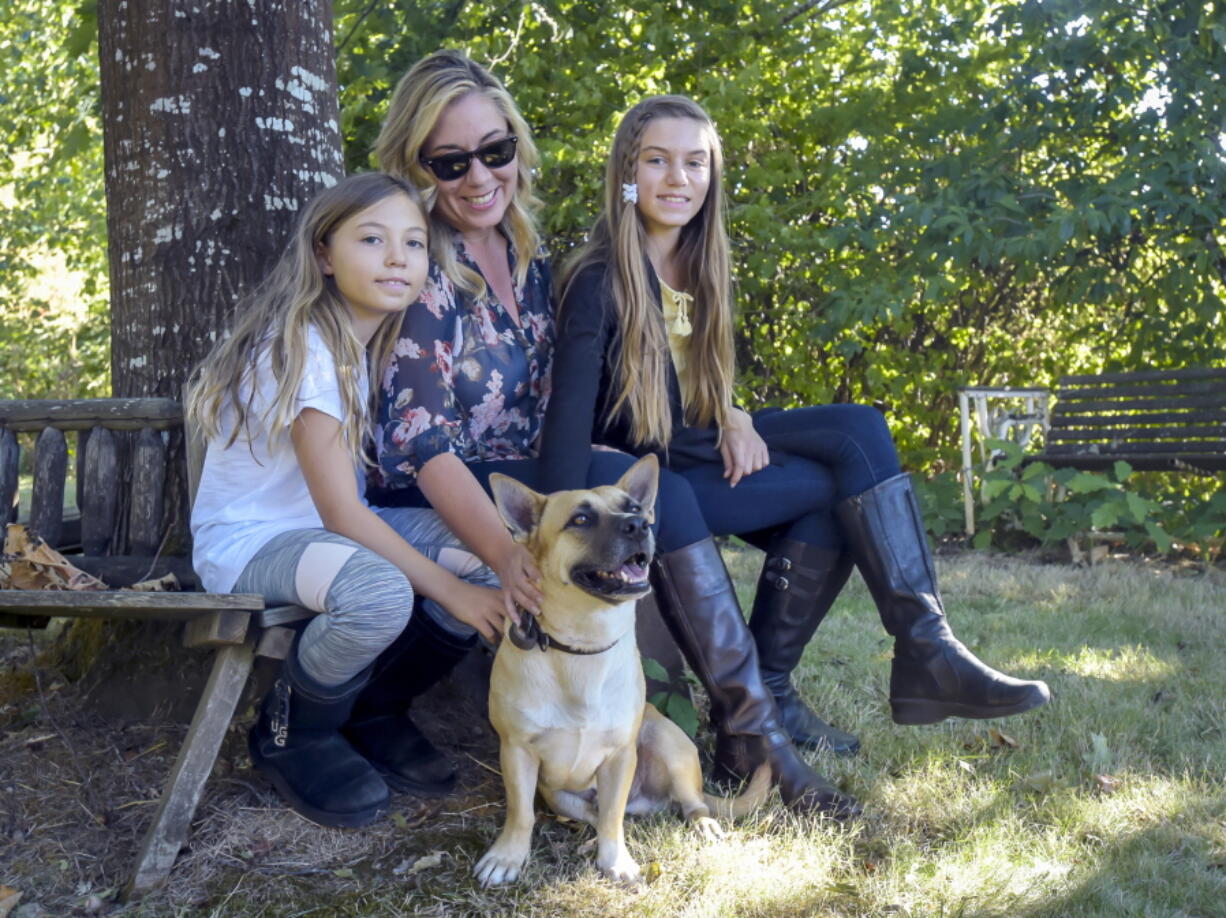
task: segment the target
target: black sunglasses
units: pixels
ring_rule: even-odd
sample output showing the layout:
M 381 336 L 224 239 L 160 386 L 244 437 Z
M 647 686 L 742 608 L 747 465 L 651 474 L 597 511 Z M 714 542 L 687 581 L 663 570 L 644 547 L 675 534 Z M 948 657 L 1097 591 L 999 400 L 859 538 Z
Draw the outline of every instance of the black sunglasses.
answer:
M 517 136 L 511 135 L 505 138 L 484 145 L 474 150 L 449 153 L 427 158 L 423 156 L 419 159 L 440 181 L 452 181 L 460 178 L 468 172 L 473 158 L 478 159 L 486 167 L 492 169 L 503 167 L 514 160 L 516 154 Z

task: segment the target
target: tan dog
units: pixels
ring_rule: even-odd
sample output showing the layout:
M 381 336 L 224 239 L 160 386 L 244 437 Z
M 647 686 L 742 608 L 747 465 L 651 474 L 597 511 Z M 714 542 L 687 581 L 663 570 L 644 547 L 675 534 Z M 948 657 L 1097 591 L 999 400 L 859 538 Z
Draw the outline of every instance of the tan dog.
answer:
M 529 854 L 536 789 L 557 814 L 591 823 L 597 830 L 596 866 L 610 878 L 632 884 L 641 883 L 640 869 L 625 847 L 623 815 L 651 813 L 675 801 L 706 838 L 723 834 L 711 811 L 725 818 L 740 815 L 759 805 L 769 793 L 769 767 L 761 768 L 741 797 L 730 801 L 704 795 L 697 749 L 683 731 L 645 702 L 645 683 L 635 638 L 635 601 L 649 592 L 648 567 L 654 547 L 650 525 L 657 487 L 658 465 L 653 455 L 637 461 L 615 486 L 542 495 L 506 476 L 491 475 L 491 487 L 500 513 L 516 540 L 527 546 L 541 570 L 543 601 L 539 617 L 524 616 L 532 635 L 514 634 L 498 648 L 491 677 L 490 718 L 501 739 L 502 774 L 507 794 L 507 817 L 500 836 L 473 870 L 484 886 L 514 882 Z

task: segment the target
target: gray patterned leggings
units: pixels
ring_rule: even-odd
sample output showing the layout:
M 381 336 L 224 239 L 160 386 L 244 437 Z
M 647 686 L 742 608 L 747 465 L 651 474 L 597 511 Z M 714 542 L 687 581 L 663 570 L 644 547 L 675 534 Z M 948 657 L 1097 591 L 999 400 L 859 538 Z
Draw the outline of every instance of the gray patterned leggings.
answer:
M 298 659 L 307 674 L 324 686 L 335 686 L 350 680 L 378 657 L 400 634 L 412 613 L 413 590 L 404 574 L 389 561 L 349 539 L 324 529 L 303 529 L 282 533 L 268 541 L 244 568 L 232 591 L 263 594 L 269 604 L 299 604 L 320 614 L 309 623 L 298 641 Z M 497 588 L 497 576 L 455 538 L 433 510 L 418 508 L 371 508 L 417 550 L 467 582 Z M 421 606 L 437 624 L 461 638 L 471 635 L 474 629 L 450 616 L 437 602 L 427 599 Z

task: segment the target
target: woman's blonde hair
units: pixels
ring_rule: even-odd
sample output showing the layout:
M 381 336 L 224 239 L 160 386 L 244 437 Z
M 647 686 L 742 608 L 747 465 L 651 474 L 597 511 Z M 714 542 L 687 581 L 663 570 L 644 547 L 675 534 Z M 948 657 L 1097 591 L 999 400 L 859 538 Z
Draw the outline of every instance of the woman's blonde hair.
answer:
M 308 327 L 314 325 L 335 360 L 343 410 L 342 435 L 355 462 L 361 461 L 374 405 L 362 400 L 358 373 L 364 350 L 354 330 L 351 316 L 336 288 L 335 280 L 322 272 L 316 254 L 344 221 L 390 196 L 398 194 L 406 196 L 425 218 L 420 194 L 405 180 L 379 172 L 347 177 L 314 197 L 302 212 L 287 247 L 267 278 L 234 309 L 238 318 L 231 331 L 196 368 L 187 387 L 187 413 L 208 440 L 224 438 L 227 449 L 243 434 L 250 441 L 257 369 L 265 349 L 276 384 L 274 398 L 258 419 L 269 432 L 270 443 L 275 444 L 287 434 L 299 411 L 297 397 L 304 373 L 308 349 Z M 388 360 L 403 315 L 397 312 L 384 318 L 365 348 L 371 402 L 377 394 L 382 365 Z M 226 407 L 233 410 L 233 425 L 227 432 L 221 428 Z
M 607 166 L 603 209 L 586 242 L 564 267 L 560 283 L 563 292 L 584 266 L 604 263 L 617 313 L 620 344 L 616 356 L 616 390 L 606 417 L 628 416 L 633 439 L 638 445 L 668 447 L 673 421 L 667 386 L 671 355 L 661 309 L 651 291 L 645 231 L 635 203 L 623 201 L 622 184 L 635 183 L 642 138 L 649 123 L 655 118 L 687 118 L 705 126 L 710 152 L 710 185 L 699 213 L 682 228 L 675 257 L 683 289 L 694 296 L 693 329 L 687 346 L 688 382 L 683 393 L 687 424 L 724 427 L 729 412 L 735 371 L 732 332 L 731 273 L 722 184 L 722 148 L 713 121 L 699 105 L 688 98 L 670 95 L 646 98 L 629 111 L 618 124 Z
M 431 217 L 431 257 L 458 288 L 479 299 L 488 291 L 481 275 L 457 262 L 454 251 L 455 229 L 434 211 L 438 180 L 421 161 L 422 149 L 446 108 L 470 93 L 479 93 L 490 100 L 506 120 L 509 132 L 518 138 L 516 149 L 517 188 L 498 227 L 512 243 L 517 255 L 514 283 L 521 286 L 541 241 L 534 214 L 540 202 L 533 196 L 533 170 L 540 159 L 528 125 L 503 85 L 487 70 L 456 50 L 440 50 L 418 61 L 398 83 L 373 150 L 380 169 L 405 178 L 421 189 Z

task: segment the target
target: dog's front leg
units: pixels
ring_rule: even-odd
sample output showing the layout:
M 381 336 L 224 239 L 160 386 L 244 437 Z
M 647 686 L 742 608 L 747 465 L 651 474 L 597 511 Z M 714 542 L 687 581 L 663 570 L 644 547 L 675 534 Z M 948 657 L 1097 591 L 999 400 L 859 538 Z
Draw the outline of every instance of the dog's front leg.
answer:
M 535 818 L 534 804 L 540 759 L 529 749 L 503 741 L 500 750 L 502 774 L 507 796 L 507 813 L 503 829 L 498 839 L 475 865 L 474 873 L 484 887 L 514 882 L 518 878 L 520 870 L 530 851 L 530 840 Z
M 635 742 L 630 742 L 606 759 L 597 771 L 597 867 L 609 878 L 631 886 L 642 885 L 641 870 L 625 846 L 624 831 L 625 810 L 637 763 Z

